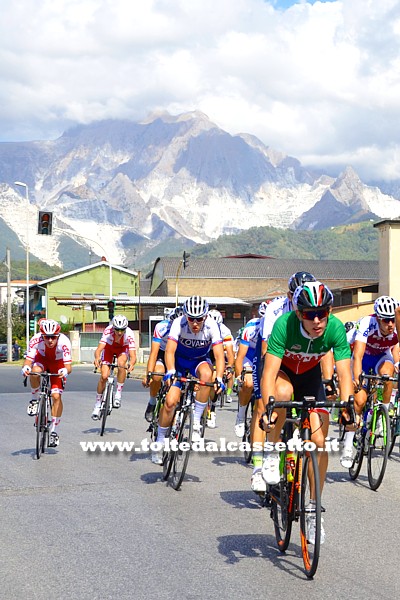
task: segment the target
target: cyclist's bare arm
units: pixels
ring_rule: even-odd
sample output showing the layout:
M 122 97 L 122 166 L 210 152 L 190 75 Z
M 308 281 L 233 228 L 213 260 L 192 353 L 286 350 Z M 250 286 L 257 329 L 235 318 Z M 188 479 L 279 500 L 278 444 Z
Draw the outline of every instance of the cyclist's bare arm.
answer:
M 177 342 L 173 339 L 169 339 L 167 342 L 165 352 L 165 363 L 167 371 L 170 371 L 175 369 L 175 354 L 177 346 Z
M 237 377 L 241 376 L 241 375 L 243 368 L 243 362 L 248 350 L 248 346 L 241 344 L 240 343 L 235 362 L 235 376 Z
M 142 384 L 147 387 L 151 383 L 151 379 L 148 378 L 147 373 L 154 372 L 156 371 L 155 366 L 160 347 L 160 343 L 158 342 L 152 341 L 151 346 L 150 352 L 147 364 L 146 370 L 146 374 L 142 380 Z
M 94 364 L 96 368 L 99 368 L 101 363 L 101 354 L 103 351 L 106 345 L 105 343 L 100 343 L 96 349 L 95 351 L 94 358 Z
M 360 374 L 362 373 L 362 362 L 366 347 L 366 343 L 357 340 L 354 345 L 353 354 L 353 375 L 355 383 L 358 384 Z M 342 397 L 347 397 L 346 395 Z
M 232 343 L 228 343 L 225 347 L 226 354 L 227 360 L 227 367 L 233 367 L 235 362 L 234 354 L 233 349 L 233 345 Z M 227 379 L 230 379 L 233 375 L 229 372 L 227 372 Z
M 136 350 L 129 350 L 129 365 L 127 369 L 127 372 L 132 372 L 136 363 L 137 357 Z

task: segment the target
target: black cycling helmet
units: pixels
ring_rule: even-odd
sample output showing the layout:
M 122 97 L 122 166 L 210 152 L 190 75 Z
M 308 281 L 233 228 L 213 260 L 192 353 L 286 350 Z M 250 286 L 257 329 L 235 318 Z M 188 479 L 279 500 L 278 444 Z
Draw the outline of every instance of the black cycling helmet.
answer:
M 293 299 L 293 303 L 300 312 L 305 309 L 322 308 L 329 308 L 333 303 L 333 295 L 329 288 L 318 280 L 313 282 L 307 282 L 303 285 L 296 288 Z
M 313 282 L 317 279 L 309 272 L 300 271 L 295 273 L 289 278 L 288 283 L 288 288 L 290 292 L 294 293 L 297 287 L 302 285 L 307 282 Z
M 355 322 L 349 321 L 344 324 L 344 325 L 346 332 L 347 333 L 353 329 L 354 327 L 355 329 Z

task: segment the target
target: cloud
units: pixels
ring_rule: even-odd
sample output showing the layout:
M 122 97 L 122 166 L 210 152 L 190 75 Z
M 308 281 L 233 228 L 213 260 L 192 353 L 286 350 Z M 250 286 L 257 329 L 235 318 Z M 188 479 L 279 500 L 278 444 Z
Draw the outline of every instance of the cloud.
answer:
M 304 163 L 337 170 L 350 163 L 364 179 L 397 178 L 396 159 L 399 153 L 400 103 L 400 55 L 398 41 L 400 30 L 400 7 L 397 0 L 355 0 L 300 2 L 255 0 L 144 0 L 138 3 L 127 0 L 20 0 L 3 7 L 0 31 L 2 42 L 0 50 L 0 128 L 2 141 L 55 138 L 75 122 L 85 123 L 104 118 L 144 119 L 151 112 L 161 109 L 175 113 L 197 109 L 203 111 L 218 125 L 231 133 L 245 132 L 256 135 L 268 146 L 297 157 Z

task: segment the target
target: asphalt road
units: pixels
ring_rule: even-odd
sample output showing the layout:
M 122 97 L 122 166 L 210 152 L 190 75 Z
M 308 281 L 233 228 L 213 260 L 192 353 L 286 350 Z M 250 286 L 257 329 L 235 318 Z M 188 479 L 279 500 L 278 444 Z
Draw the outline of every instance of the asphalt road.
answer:
M 397 598 L 400 581 L 397 563 L 399 554 L 400 457 L 398 444 L 388 467 L 384 482 L 377 492 L 369 490 L 364 466 L 358 483 L 350 482 L 336 455 L 331 457 L 324 494 L 326 541 L 322 548 L 319 567 L 315 579 L 309 582 L 303 573 L 298 528 L 296 524 L 288 552 L 282 556 L 276 548 L 271 518 L 250 489 L 251 469 L 245 465 L 239 454 L 191 454 L 186 478 L 180 491 L 176 492 L 161 481 L 161 469 L 150 462 L 148 452 L 139 451 L 87 453 L 82 450 L 80 442 L 99 441 L 98 426 L 90 419 L 96 381 L 90 367 L 76 369 L 68 381 L 59 447 L 48 451 L 39 461 L 34 458 L 34 427 L 26 412 L 29 394 L 22 386 L 18 368 L 10 366 L 0 366 L 0 506 L 2 518 L 0 552 L 0 598 L 70 600 L 103 599 L 223 599 L 305 597 L 309 600 L 350 597 L 354 600 Z M 112 412 L 104 440 L 138 442 L 146 437 L 146 423 L 142 417 L 148 396 L 137 380 L 126 383 L 121 409 Z M 216 429 L 207 431 L 206 439 L 219 441 L 221 436 L 234 441 L 235 404 L 218 411 Z

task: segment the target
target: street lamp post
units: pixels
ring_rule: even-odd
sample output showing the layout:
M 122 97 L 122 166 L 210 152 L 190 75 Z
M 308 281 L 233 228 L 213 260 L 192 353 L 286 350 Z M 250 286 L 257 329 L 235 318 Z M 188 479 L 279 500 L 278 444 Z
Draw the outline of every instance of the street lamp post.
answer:
M 17 181 L 13 183 L 17 186 L 25 188 L 25 197 L 27 204 L 27 216 L 26 249 L 26 302 L 25 306 L 26 314 L 26 346 L 28 351 L 28 347 L 30 332 L 29 322 L 30 312 L 30 306 L 29 293 L 30 289 L 29 280 L 30 275 L 29 274 L 29 196 L 28 185 L 23 182 Z

